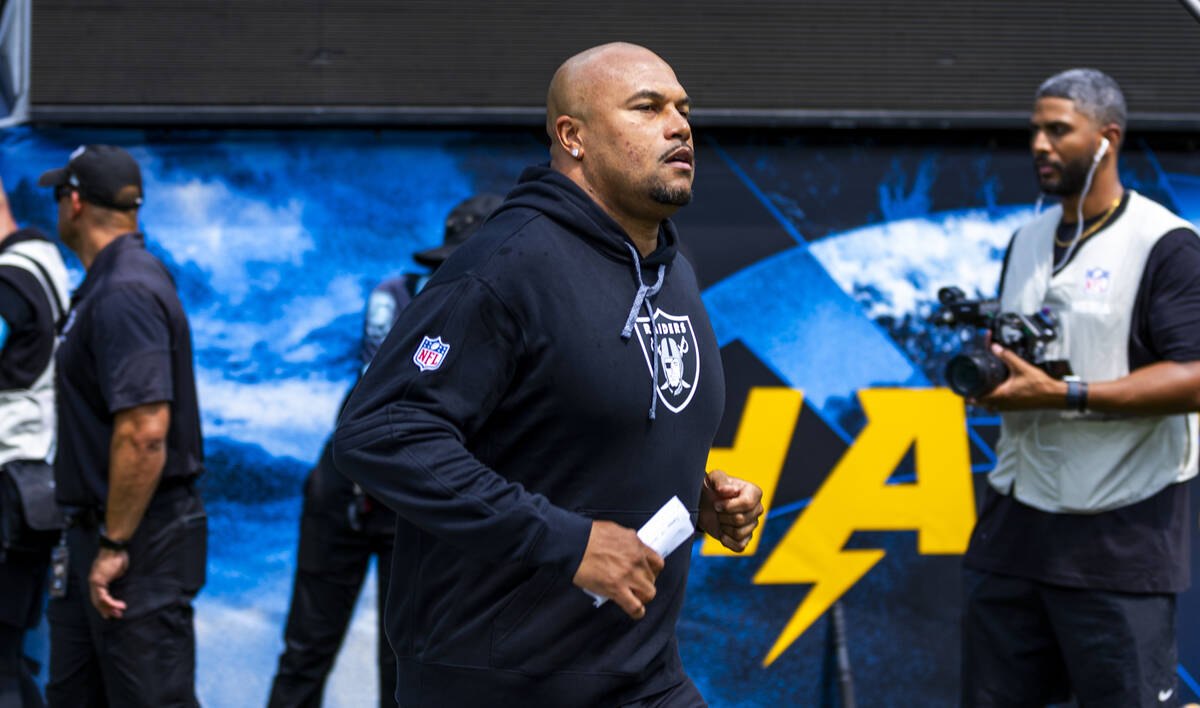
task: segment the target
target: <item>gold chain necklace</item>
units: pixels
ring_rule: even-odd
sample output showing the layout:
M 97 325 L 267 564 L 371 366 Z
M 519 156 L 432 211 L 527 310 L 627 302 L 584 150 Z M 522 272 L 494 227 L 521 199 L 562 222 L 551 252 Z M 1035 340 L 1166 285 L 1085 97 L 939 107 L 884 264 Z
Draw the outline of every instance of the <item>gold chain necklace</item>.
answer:
M 1060 240 L 1056 233 L 1054 241 L 1056 245 L 1060 247 L 1067 247 L 1071 246 L 1072 242 L 1079 243 L 1097 231 L 1104 226 L 1115 211 L 1123 199 L 1123 196 L 1116 198 L 1108 209 L 1094 224 L 1084 230 L 1077 239 L 1069 240 L 1065 242 Z

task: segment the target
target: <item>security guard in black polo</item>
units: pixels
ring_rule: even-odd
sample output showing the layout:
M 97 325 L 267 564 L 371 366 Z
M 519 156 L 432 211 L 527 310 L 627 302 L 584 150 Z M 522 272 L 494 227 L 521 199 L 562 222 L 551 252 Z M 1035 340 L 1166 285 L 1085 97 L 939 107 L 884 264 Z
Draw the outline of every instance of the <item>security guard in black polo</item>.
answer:
M 136 222 L 142 195 L 141 169 L 125 149 L 91 144 L 74 151 L 67 166 L 43 173 L 38 184 L 55 188 L 60 238 L 79 257 L 88 273 L 73 298 L 57 357 L 59 431 L 56 473 L 58 501 L 68 509 L 66 595 L 52 598 L 47 611 L 51 629 L 51 656 L 47 698 L 51 707 L 121 706 L 198 706 L 194 690 L 195 660 L 192 599 L 204 583 L 207 526 L 203 504 L 192 482 L 203 472 L 203 456 L 189 326 L 172 279 L 161 262 L 147 252 Z
M 371 498 L 333 467 L 329 442 L 305 483 L 296 574 L 284 637 L 285 644 L 268 702 L 268 708 L 317 708 L 321 703 L 324 686 L 348 626 L 372 555 L 377 556 L 379 696 L 381 706 L 396 706 L 396 659 L 383 633 L 383 606 L 389 583 L 395 519 L 393 512 Z M 429 279 L 430 275 L 410 273 L 381 282 L 371 293 L 365 315 L 361 354 L 364 371 L 403 309 Z M 477 229 L 503 199 L 497 195 L 484 193 L 457 204 L 446 219 L 442 245 L 413 255 L 418 264 L 434 270 Z

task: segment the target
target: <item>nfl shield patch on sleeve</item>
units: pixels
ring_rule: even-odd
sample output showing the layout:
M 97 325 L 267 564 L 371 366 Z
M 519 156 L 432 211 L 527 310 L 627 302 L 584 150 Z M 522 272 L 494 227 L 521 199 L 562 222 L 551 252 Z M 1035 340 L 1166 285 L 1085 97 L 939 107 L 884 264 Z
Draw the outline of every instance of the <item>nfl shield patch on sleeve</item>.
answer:
M 429 371 L 438 369 L 444 361 L 450 346 L 439 337 L 435 338 L 425 336 L 413 356 L 413 361 L 421 371 Z

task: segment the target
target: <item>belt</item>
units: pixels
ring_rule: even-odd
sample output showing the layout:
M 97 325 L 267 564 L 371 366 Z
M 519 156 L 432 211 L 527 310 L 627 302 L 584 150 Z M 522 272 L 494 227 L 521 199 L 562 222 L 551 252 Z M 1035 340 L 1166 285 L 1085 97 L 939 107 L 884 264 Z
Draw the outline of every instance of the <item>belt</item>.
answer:
M 160 481 L 159 485 L 148 506 L 152 507 L 160 504 L 173 502 L 195 493 L 194 484 L 196 477 L 172 477 Z
M 195 493 L 193 477 L 184 478 L 176 477 L 162 480 L 147 506 L 147 510 L 160 505 L 172 503 Z M 105 510 L 103 506 L 90 506 L 80 507 L 64 506 L 64 522 L 69 527 L 76 527 L 88 529 L 98 528 L 105 520 Z

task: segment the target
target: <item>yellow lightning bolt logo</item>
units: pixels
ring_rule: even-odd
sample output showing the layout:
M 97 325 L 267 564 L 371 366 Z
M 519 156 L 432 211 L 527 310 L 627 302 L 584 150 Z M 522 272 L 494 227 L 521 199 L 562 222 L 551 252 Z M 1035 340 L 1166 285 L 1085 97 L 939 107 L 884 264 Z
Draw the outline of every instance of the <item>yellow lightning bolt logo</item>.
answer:
M 958 554 L 965 551 L 975 517 L 963 402 L 947 390 L 872 389 L 860 392 L 860 400 L 868 423 L 753 579 L 756 584 L 813 584 L 811 589 L 763 660 L 768 667 L 838 599 L 885 556 L 883 550 L 842 550 L 854 531 L 918 530 L 918 551 L 923 554 Z M 801 401 L 795 391 L 790 398 L 779 389 L 757 389 L 751 394 L 734 449 L 713 451 L 710 461 L 735 465 L 738 461 L 763 463 L 756 474 L 745 474 L 764 488 L 764 502 L 769 502 L 767 481 L 773 493 L 782 465 L 780 442 L 786 453 Z M 887 480 L 911 446 L 915 448 L 916 482 L 888 485 Z M 774 413 L 773 433 L 750 433 L 751 416 Z M 730 473 L 747 472 L 744 464 Z

